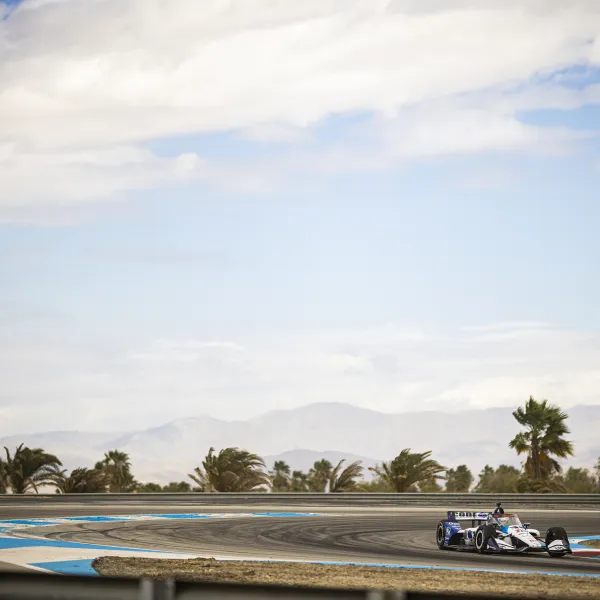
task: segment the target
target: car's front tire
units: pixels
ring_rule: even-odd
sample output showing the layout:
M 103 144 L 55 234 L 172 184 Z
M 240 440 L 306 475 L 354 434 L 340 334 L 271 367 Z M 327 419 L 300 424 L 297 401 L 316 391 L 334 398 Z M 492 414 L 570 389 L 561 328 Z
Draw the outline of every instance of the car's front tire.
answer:
M 560 527 L 552 527 L 547 530 L 545 540 L 546 548 L 549 555 L 556 558 L 564 556 L 569 553 L 570 546 L 567 534 L 564 528 Z M 558 541 L 562 541 L 564 550 L 557 551 L 553 551 L 548 547 L 551 543 L 558 540 Z
M 475 538 L 475 547 L 477 551 L 482 554 L 486 553 L 488 550 L 488 541 L 491 537 L 486 527 L 482 527 L 476 531 Z
M 439 549 L 446 549 L 445 542 L 445 527 L 443 522 L 439 522 L 436 529 L 436 543 Z

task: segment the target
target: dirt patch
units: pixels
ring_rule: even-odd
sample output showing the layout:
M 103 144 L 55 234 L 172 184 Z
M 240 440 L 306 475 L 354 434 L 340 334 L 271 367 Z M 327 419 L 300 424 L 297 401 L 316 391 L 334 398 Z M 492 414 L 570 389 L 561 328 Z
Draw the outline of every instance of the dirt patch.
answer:
M 277 563 L 241 561 L 219 561 L 212 559 L 159 559 L 104 557 L 94 561 L 93 566 L 101 575 L 119 577 L 149 577 L 157 579 L 171 578 L 180 580 L 254 584 L 269 584 L 342 588 L 401 589 L 415 591 L 467 593 L 484 592 L 497 595 L 536 598 L 598 598 L 600 594 L 600 578 L 512 574 L 501 573 L 452 571 L 450 578 L 449 571 L 402 568 L 397 569 L 353 566 L 337 566 L 284 562 Z
M 598 540 L 585 540 L 580 542 L 581 544 L 592 548 L 596 548 L 600 549 L 600 539 L 596 539 Z

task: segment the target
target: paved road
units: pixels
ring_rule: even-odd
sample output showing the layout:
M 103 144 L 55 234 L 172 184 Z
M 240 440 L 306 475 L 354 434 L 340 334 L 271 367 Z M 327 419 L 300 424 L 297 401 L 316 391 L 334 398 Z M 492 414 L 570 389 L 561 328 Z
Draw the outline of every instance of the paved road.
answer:
M 122 523 L 98 523 L 51 527 L 37 530 L 49 537 L 65 540 L 131 547 L 145 547 L 213 556 L 276 558 L 290 558 L 467 567 L 600 574 L 600 560 L 568 557 L 556 560 L 545 555 L 531 556 L 486 556 L 437 550 L 434 539 L 435 526 L 443 513 L 432 509 L 372 511 L 356 509 L 326 516 L 310 517 L 283 517 L 194 520 L 144 521 Z M 555 512 L 519 511 L 522 520 L 529 521 L 542 531 L 554 523 L 564 526 L 570 536 L 600 533 L 600 512 Z M 45 508 L 27 516 L 59 516 L 58 510 Z M 95 514 L 116 514 L 120 512 L 113 507 L 110 512 L 98 508 Z M 77 510 L 70 509 L 70 513 L 89 514 L 95 512 L 84 508 Z M 175 508 L 171 507 L 170 512 L 185 512 Z M 3 509 L 0 518 L 9 518 Z M 227 512 L 222 507 L 214 512 Z M 13 511 L 12 518 L 18 518 Z

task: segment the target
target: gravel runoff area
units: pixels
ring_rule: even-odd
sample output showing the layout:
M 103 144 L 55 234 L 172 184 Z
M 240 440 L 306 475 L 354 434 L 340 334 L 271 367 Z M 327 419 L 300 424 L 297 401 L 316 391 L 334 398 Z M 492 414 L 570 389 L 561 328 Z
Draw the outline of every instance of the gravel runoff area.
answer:
M 469 593 L 479 593 L 483 590 L 492 595 L 534 598 L 600 598 L 600 578 L 591 577 L 468 571 L 454 571 L 450 574 L 447 570 L 326 565 L 286 562 L 219 561 L 214 559 L 160 559 L 103 557 L 95 560 L 93 566 L 99 574 L 104 576 L 164 579 L 171 578 L 176 580 L 252 584 L 270 584 L 342 588 L 400 589 L 410 591 Z
M 600 539 L 595 539 L 593 540 L 586 540 L 579 542 L 583 545 L 585 545 L 594 548 L 599 548 L 600 550 Z

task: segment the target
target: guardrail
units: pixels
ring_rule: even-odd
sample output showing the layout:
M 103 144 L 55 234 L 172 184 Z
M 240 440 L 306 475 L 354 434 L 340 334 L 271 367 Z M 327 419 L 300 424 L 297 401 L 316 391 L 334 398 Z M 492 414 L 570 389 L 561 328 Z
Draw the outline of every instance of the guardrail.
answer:
M 563 507 L 600 509 L 600 494 L 513 494 L 391 493 L 193 493 L 119 494 L 101 493 L 99 494 L 34 494 L 18 495 L 8 494 L 0 495 L 0 507 L 59 504 L 63 505 L 80 504 L 104 506 L 118 505 L 133 506 L 138 505 L 195 507 L 204 506 L 273 506 L 290 507 L 294 506 L 333 507 L 400 507 L 483 508 L 492 508 L 499 499 L 509 508 L 558 508 Z
M 46 598 L 54 600 L 231 600 L 396 600 L 478 600 L 492 600 L 493 595 L 450 594 L 396 590 L 341 589 L 329 588 L 304 588 L 288 586 L 252 585 L 215 583 L 194 583 L 169 580 L 163 581 L 110 578 L 99 578 L 26 574 L 0 573 L 0 600 L 42 600 Z

